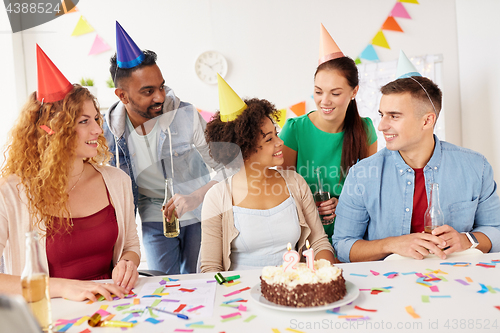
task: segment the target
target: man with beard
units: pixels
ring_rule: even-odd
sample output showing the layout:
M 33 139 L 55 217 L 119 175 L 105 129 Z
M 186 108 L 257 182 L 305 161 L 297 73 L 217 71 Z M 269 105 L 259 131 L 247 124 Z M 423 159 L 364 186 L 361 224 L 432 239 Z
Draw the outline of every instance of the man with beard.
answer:
M 166 274 L 195 273 L 201 240 L 201 204 L 207 190 L 222 178 L 222 171 L 211 180 L 207 164 L 215 170 L 221 170 L 221 166 L 210 157 L 204 134 L 206 123 L 193 105 L 180 100 L 169 87 L 165 86 L 165 81 L 159 68 L 156 64 L 156 53 L 148 50 L 141 51 L 120 25 L 116 21 L 117 37 L 117 52 L 110 60 L 110 71 L 115 83 L 115 94 L 120 100 L 112 105 L 105 116 L 104 133 L 113 156 L 110 163 L 122 169 L 132 178 L 135 208 L 139 210 L 142 223 L 143 242 L 145 246 L 148 268 L 161 271 Z M 170 217 L 173 211 L 180 221 L 180 234 L 176 237 L 168 238 L 163 235 L 162 214 Z M 162 209 L 165 192 L 165 181 L 168 177 L 173 179 L 175 195 L 166 205 L 163 213 Z

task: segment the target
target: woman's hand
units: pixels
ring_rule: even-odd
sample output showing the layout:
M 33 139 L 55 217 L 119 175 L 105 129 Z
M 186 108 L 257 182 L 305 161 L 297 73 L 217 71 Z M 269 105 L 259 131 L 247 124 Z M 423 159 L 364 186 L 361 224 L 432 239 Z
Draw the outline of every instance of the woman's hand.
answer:
M 112 272 L 112 278 L 115 284 L 116 285 L 122 287 L 126 290 L 126 293 L 130 293 L 132 288 L 134 287 L 138 279 L 139 275 L 137 267 L 132 260 L 125 259 L 120 259 L 114 268 Z
M 318 210 L 319 214 L 324 216 L 322 221 L 321 221 L 324 225 L 329 224 L 333 223 L 333 220 L 336 216 L 335 212 L 337 204 L 338 204 L 338 199 L 334 197 L 322 203 L 318 206 Z
M 99 294 L 105 297 L 108 302 L 112 300 L 111 293 L 121 298 L 123 298 L 127 290 L 124 288 L 112 283 L 102 283 L 91 281 L 84 281 L 67 279 L 57 278 L 50 278 L 50 287 L 51 297 L 62 297 L 69 300 L 78 301 L 83 301 L 87 299 L 93 301 L 97 301 L 97 295 Z

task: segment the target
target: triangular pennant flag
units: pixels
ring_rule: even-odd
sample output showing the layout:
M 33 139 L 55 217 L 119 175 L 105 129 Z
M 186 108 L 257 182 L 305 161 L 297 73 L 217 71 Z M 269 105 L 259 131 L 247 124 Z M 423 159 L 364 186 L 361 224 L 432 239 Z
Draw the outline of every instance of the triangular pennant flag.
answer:
M 291 111 L 292 111 L 298 116 L 304 115 L 305 113 L 306 106 L 306 102 L 305 101 L 301 101 L 303 102 L 300 102 L 291 106 L 290 107 Z
M 109 45 L 108 45 L 97 33 L 93 43 L 93 44 L 89 53 L 89 55 L 91 55 L 98 54 L 111 49 Z
M 374 45 L 384 47 L 390 49 L 390 47 L 384 35 L 382 30 L 379 30 L 379 31 L 372 40 L 372 45 Z
M 358 56 L 355 60 L 355 64 L 358 65 L 362 63 L 360 58 Z
M 394 18 L 395 17 L 389 16 L 386 20 L 382 26 L 382 29 L 384 30 L 388 30 L 402 32 L 404 31 L 402 29 Z
M 408 13 L 401 2 L 397 2 L 393 8 L 390 14 L 390 16 L 404 18 L 412 19 Z
M 60 16 L 69 13 L 74 13 L 78 11 L 78 10 L 74 3 L 70 0 L 63 0 L 59 6 L 59 7 L 56 6 L 54 10 L 55 14 L 56 13 L 55 17 Z
M 208 112 L 209 111 L 204 111 L 198 108 L 197 109 L 198 111 L 202 117 L 207 123 L 211 121 L 213 116 L 214 116 L 214 113 Z
M 73 86 L 66 78 L 37 44 L 36 48 L 37 60 L 37 78 L 38 82 L 37 91 L 37 100 L 43 103 L 52 103 L 63 99 L 73 88 Z
M 94 30 L 83 16 L 81 16 L 71 36 L 79 36 L 94 31 Z
M 398 0 L 401 2 L 416 4 L 418 4 L 420 3 L 416 0 Z
M 219 100 L 220 117 L 221 121 L 226 122 L 235 120 L 247 107 L 246 103 L 240 98 L 221 76 L 217 73 L 218 82 Z
M 281 129 L 282 128 L 285 124 L 287 117 L 287 110 L 285 109 L 280 109 L 278 114 L 279 120 L 277 123 Z
M 359 57 L 362 59 L 373 61 L 378 61 L 379 59 L 379 58 L 373 46 L 374 45 L 369 44 L 362 52 Z
M 407 57 L 405 53 L 401 50 L 400 49 L 400 53 L 397 66 L 396 76 L 398 79 L 403 78 L 408 78 L 412 76 L 421 76 L 421 75 L 416 69 L 409 59 Z

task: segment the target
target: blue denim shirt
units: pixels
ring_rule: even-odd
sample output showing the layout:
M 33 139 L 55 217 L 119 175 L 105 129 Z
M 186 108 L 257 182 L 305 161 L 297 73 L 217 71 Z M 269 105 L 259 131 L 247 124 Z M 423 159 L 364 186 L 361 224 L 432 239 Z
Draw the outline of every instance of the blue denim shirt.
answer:
M 336 210 L 336 222 L 332 242 L 340 261 L 350 262 L 350 251 L 353 244 L 359 239 L 374 240 L 410 234 L 413 205 L 414 183 L 415 175 L 413 169 L 406 164 L 398 151 L 391 151 L 385 148 L 374 155 L 359 162 L 349 170 Z M 435 146 L 432 157 L 424 168 L 425 187 L 429 198 L 431 183 L 438 183 L 440 204 L 446 223 L 459 232 L 471 231 L 484 233 L 490 240 L 492 244 L 491 252 L 500 252 L 500 201 L 496 191 L 496 184 L 493 178 L 493 171 L 485 157 L 478 153 L 443 141 L 434 136 Z

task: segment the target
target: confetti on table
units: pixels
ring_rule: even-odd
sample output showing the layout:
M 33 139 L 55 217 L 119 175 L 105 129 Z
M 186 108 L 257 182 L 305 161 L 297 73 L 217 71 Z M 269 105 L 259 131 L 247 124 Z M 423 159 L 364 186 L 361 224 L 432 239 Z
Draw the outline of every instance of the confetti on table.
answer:
M 190 292 L 190 293 L 195 291 L 194 289 L 180 288 L 179 289 L 180 291 L 185 292 Z
M 402 275 L 406 275 L 417 274 L 417 272 L 411 271 L 413 272 L 408 272 L 402 273 Z
M 176 313 L 182 311 L 186 306 L 186 304 L 180 304 L 178 308 L 172 312 Z
M 423 295 L 421 296 L 422 302 L 427 303 L 431 302 L 429 300 L 429 296 L 425 295 Z
M 188 310 L 186 311 L 189 312 L 195 311 L 204 307 L 204 305 L 200 305 L 200 306 L 195 307 Z
M 438 278 L 445 282 L 448 282 L 448 280 L 442 276 L 438 275 L 440 276 L 437 276 Z
M 468 280 L 466 281 L 471 283 L 474 281 L 469 277 L 465 277 L 465 279 Z
M 370 272 L 375 276 L 377 276 L 381 273 L 375 272 L 377 271 L 370 270 Z
M 133 304 L 136 305 L 140 304 L 140 299 L 139 298 L 135 298 L 133 301 Z
M 449 295 L 432 295 L 428 297 L 432 298 L 451 298 L 451 296 Z
M 430 287 L 430 290 L 434 292 L 439 292 L 438 286 L 434 285 Z
M 365 316 L 357 315 L 342 315 L 338 316 L 338 318 L 347 319 L 358 318 L 362 318 Z
M 247 307 L 245 305 L 241 304 L 238 306 L 238 310 L 241 311 L 246 311 L 247 309 Z
M 159 295 L 145 295 L 141 297 L 144 298 L 153 298 L 154 297 L 161 298 L 161 296 Z
M 74 325 L 77 326 L 81 325 L 82 323 L 87 321 L 87 320 L 91 318 L 88 316 L 84 316 L 82 317 L 77 321 L 76 321 Z
M 272 328 L 273 333 L 280 333 L 280 331 L 278 329 Z
M 233 317 L 239 315 L 241 316 L 241 313 L 239 312 L 235 312 L 230 314 L 225 315 L 221 315 L 221 318 L 225 319 L 228 318 Z
M 239 290 L 235 290 L 237 291 L 234 291 L 230 293 L 223 295 L 225 297 L 231 296 L 237 294 L 238 294 L 242 291 Z
M 215 280 L 210 280 L 206 281 L 206 283 L 213 283 L 218 281 Z
M 132 314 L 129 314 L 129 315 L 122 319 L 121 321 L 128 321 L 134 317 Z
M 163 292 L 164 288 L 163 286 L 158 288 L 151 294 L 159 294 Z
M 102 320 L 104 321 L 108 321 L 112 320 L 115 316 L 115 314 L 111 314 L 109 315 Z
M 482 289 L 478 291 L 477 292 L 477 293 L 481 293 L 483 294 L 487 292 L 488 292 L 488 288 L 483 284 L 480 283 L 480 285 Z
M 189 333 L 195 331 L 192 329 L 175 329 L 174 332 L 185 332 Z
M 153 324 L 157 324 L 162 322 L 165 320 L 158 320 L 154 318 L 149 317 L 149 319 L 148 317 L 145 321 L 149 322 Z
M 346 318 L 347 321 L 353 321 L 364 320 L 368 320 L 371 318 L 367 316 L 364 316 L 360 318 Z
M 370 294 L 372 294 L 376 295 L 384 291 L 380 290 L 372 290 Z
M 160 301 L 165 302 L 178 302 L 181 300 L 167 299 L 163 299 Z
M 237 315 L 235 316 L 229 317 L 221 320 L 221 322 L 225 322 L 237 319 L 240 319 L 241 317 L 241 315 Z
M 497 292 L 493 289 L 495 288 L 493 288 L 489 285 L 487 286 L 485 287 L 487 287 L 489 292 L 494 294 Z
M 241 298 L 235 298 L 237 299 L 233 299 L 228 301 L 224 301 L 223 304 L 230 304 L 228 303 L 236 302 L 240 300 L 244 300 Z
M 354 308 L 362 311 L 374 312 L 378 312 L 377 311 L 376 309 L 368 309 L 362 308 L 356 305 Z
M 74 325 L 72 324 L 74 323 L 69 323 L 65 325 L 63 325 L 65 326 L 61 325 L 57 327 L 56 326 L 56 331 L 59 332 L 65 332 Z
M 499 310 L 500 310 L 500 306 L 493 306 L 496 308 Z
M 249 316 L 246 320 L 245 318 L 244 322 L 249 322 L 256 318 L 256 315 L 253 315 Z
M 240 289 L 240 292 L 247 291 L 245 290 L 250 290 L 251 288 L 250 287 L 247 287 Z
M 414 273 L 419 277 L 423 277 L 422 278 L 426 276 L 421 273 Z
M 105 311 L 105 309 L 106 311 L 109 305 L 103 305 L 99 308 Z
M 491 262 L 500 262 L 500 259 L 494 259 L 496 260 L 491 260 Z
M 398 276 L 397 272 L 396 274 L 392 274 L 388 276 L 386 277 L 390 279 L 391 279 L 397 276 Z
M 475 265 L 478 266 L 488 268 L 494 268 L 497 266 L 483 263 L 479 263 Z
M 167 281 L 166 281 L 162 279 L 163 280 L 160 280 L 159 284 L 161 285 L 165 285 Z
M 189 327 L 193 325 L 203 325 L 204 323 L 203 321 L 199 321 L 197 322 L 189 323 L 184 326 Z
M 214 325 L 208 325 L 202 324 L 204 325 L 197 324 L 193 324 L 189 326 L 193 328 L 199 328 L 212 329 L 216 326 Z
M 415 319 L 421 318 L 420 317 L 414 310 L 412 306 L 408 306 L 406 307 L 405 308 L 405 309 L 407 312 L 409 314 Z
M 351 273 L 349 274 L 352 276 L 365 277 L 369 276 L 364 274 Z
M 371 289 L 359 289 L 359 291 L 371 291 Z
M 78 333 L 90 333 L 91 332 L 87 327 L 86 329 Z
M 95 312 L 98 313 L 102 316 L 100 317 L 105 317 L 109 315 L 110 313 L 102 309 L 99 309 L 99 310 Z
M 159 305 L 162 301 L 163 300 L 158 299 L 154 301 L 151 305 L 151 307 L 155 307 Z
M 296 333 L 304 333 L 304 332 L 290 328 L 287 328 L 284 330 Z
M 236 285 L 240 283 L 240 281 L 232 281 L 228 282 L 224 282 L 223 284 L 224 286 L 229 287 Z
M 236 304 L 221 304 L 220 306 L 226 307 L 237 308 L 240 306 Z
M 461 279 L 456 279 L 454 280 L 462 284 L 463 285 L 470 285 L 468 283 Z
M 175 285 L 165 285 L 164 288 L 176 287 L 180 287 L 181 285 L 182 284 L 177 284 Z
M 398 274 L 398 272 L 389 272 L 382 275 L 389 277 L 388 276 L 395 274 Z
M 91 300 L 90 300 L 85 304 L 92 304 L 95 303 Z
M 330 310 L 326 310 L 327 313 L 330 313 L 341 316 L 346 315 L 345 313 L 341 313 L 337 310 L 340 308 L 335 308 L 337 309 Z

